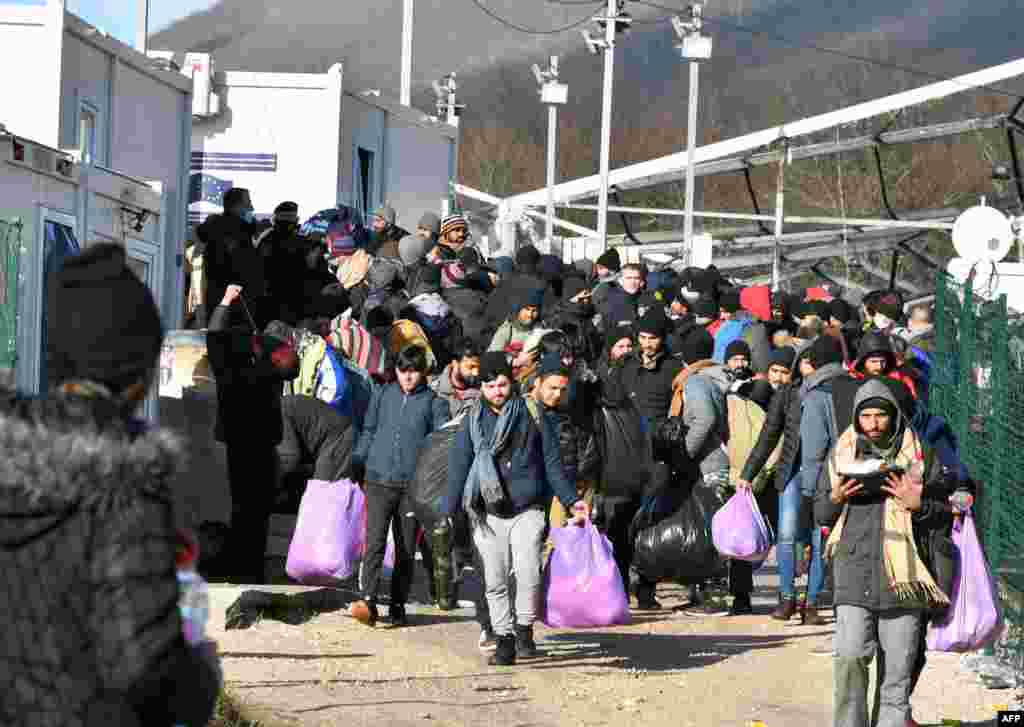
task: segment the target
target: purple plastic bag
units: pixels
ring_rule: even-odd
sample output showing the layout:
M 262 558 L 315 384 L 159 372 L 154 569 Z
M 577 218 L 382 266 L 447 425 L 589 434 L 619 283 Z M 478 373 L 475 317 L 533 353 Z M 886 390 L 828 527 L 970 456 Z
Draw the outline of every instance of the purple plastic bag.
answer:
M 395 565 L 395 546 L 393 534 L 393 531 L 389 528 L 385 553 L 383 564 L 385 571 L 390 571 L 394 569 Z
M 550 531 L 554 547 L 547 566 L 545 624 L 557 628 L 585 628 L 627 624 L 631 621 L 627 595 L 613 553 L 611 542 L 588 521 L 584 526 L 569 525 Z
M 334 482 L 309 480 L 301 502 L 295 530 L 289 549 L 286 567 L 287 575 L 302 584 L 335 586 L 352 575 L 365 547 L 365 529 L 363 523 L 366 502 L 364 494 L 357 484 L 349 480 Z
M 712 518 L 712 533 L 714 546 L 721 555 L 734 559 L 757 562 L 764 560 L 770 551 L 772 544 L 772 537 L 752 491 L 748 489 L 739 489 Z
M 972 513 L 968 510 L 954 522 L 952 539 L 959 556 L 957 571 L 950 597 L 951 604 L 941 620 L 934 620 L 928 631 L 926 642 L 929 650 L 945 652 L 968 652 L 984 648 L 998 638 L 1003 626 L 1002 614 L 999 607 L 997 590 L 977 535 Z

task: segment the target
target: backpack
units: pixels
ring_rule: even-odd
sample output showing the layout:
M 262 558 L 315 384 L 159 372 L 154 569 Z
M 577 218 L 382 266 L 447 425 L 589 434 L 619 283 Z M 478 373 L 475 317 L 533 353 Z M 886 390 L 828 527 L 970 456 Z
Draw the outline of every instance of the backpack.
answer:
M 332 348 L 328 346 L 325 350 L 314 379 L 313 397 L 326 403 L 341 414 L 349 417 L 353 415 L 352 399 L 348 375 L 342 363 L 340 355 Z
M 371 375 L 388 378 L 390 374 L 387 363 L 387 350 L 363 325 L 343 314 L 331 321 L 328 343 L 358 367 L 366 371 Z
M 741 478 L 742 471 L 757 442 L 766 420 L 766 412 L 755 402 L 734 394 L 725 397 L 727 402 L 729 435 L 727 443 L 723 445 L 728 455 L 731 483 Z M 751 484 L 755 494 L 759 494 L 774 477 L 776 467 L 782 454 L 782 443 L 781 439 L 770 455 L 765 465 Z

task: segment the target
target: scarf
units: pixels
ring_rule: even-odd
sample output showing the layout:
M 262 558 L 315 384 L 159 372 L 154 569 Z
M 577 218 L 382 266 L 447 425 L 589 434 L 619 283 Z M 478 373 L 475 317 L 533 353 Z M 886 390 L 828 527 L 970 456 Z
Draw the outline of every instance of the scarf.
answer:
M 884 502 L 882 533 L 882 559 L 889 586 L 903 607 L 938 608 L 949 605 L 949 599 L 937 585 L 921 559 L 914 540 L 911 512 L 896 498 L 887 497 Z M 875 451 L 889 464 L 909 470 L 911 465 L 921 461 L 921 448 L 912 430 L 906 426 L 901 440 L 893 442 L 888 448 Z M 833 488 L 838 486 L 840 478 L 838 473 L 857 458 L 858 434 L 852 425 L 840 436 L 829 463 L 830 482 Z M 849 510 L 847 503 L 829 537 L 824 556 L 830 560 L 841 540 Z
M 483 509 L 495 507 L 505 502 L 507 498 L 495 458 L 508 444 L 526 405 L 522 397 L 515 397 L 507 401 L 501 410 L 490 438 L 485 440 L 482 427 L 482 418 L 488 405 L 482 397 L 474 403 L 469 413 L 469 432 L 475 455 L 467 479 L 463 495 L 463 506 L 474 525 L 484 522 L 479 506 L 482 500 Z
M 477 400 L 480 396 L 480 388 L 468 388 L 457 374 L 454 368 L 449 368 L 449 380 L 453 393 L 457 399 L 461 401 L 470 400 Z M 454 363 L 450 366 L 454 367 Z

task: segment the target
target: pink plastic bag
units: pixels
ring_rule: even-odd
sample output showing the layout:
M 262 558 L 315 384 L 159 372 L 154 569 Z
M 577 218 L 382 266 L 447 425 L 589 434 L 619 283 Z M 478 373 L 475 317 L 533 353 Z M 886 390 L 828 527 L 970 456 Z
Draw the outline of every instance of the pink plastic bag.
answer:
M 285 570 L 293 580 L 310 585 L 336 585 L 352 575 L 365 547 L 364 513 L 366 508 L 365 496 L 357 484 L 347 479 L 334 483 L 318 480 L 309 480 L 301 502 L 295 530 L 290 546 Z
M 950 597 L 951 605 L 941 621 L 936 619 L 930 626 L 926 641 L 929 650 L 947 652 L 967 652 L 982 649 L 997 639 L 1002 630 L 1003 622 L 998 600 L 998 593 L 978 537 L 972 513 L 968 510 L 954 522 L 952 539 L 959 556 L 957 572 Z
M 554 547 L 547 568 L 546 579 L 547 585 L 544 622 L 550 627 L 571 628 L 585 628 L 627 624 L 631 621 L 627 595 L 613 553 L 611 542 L 588 521 L 582 528 L 572 524 L 550 531 Z
M 772 539 L 768 527 L 752 492 L 748 489 L 739 489 L 712 518 L 712 533 L 714 546 L 721 555 L 734 559 L 758 562 L 764 560 L 772 545 Z
M 395 546 L 393 532 L 390 528 L 388 532 L 386 549 L 383 564 L 384 569 L 389 571 L 394 569 L 395 563 Z

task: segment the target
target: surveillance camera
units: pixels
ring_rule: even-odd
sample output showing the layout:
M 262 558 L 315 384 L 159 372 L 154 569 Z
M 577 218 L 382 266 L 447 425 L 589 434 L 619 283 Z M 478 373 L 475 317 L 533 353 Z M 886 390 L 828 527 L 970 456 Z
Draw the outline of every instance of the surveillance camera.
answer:
M 599 41 L 593 38 L 586 29 L 581 29 L 581 34 L 586 44 L 588 52 L 593 55 L 598 55 L 603 47 L 603 41 Z
M 678 16 L 673 16 L 671 20 L 674 31 L 680 40 L 686 37 L 689 31 L 688 25 Z
M 533 64 L 531 67 L 533 73 L 536 79 L 538 84 L 544 84 L 546 80 L 545 76 L 538 64 Z

